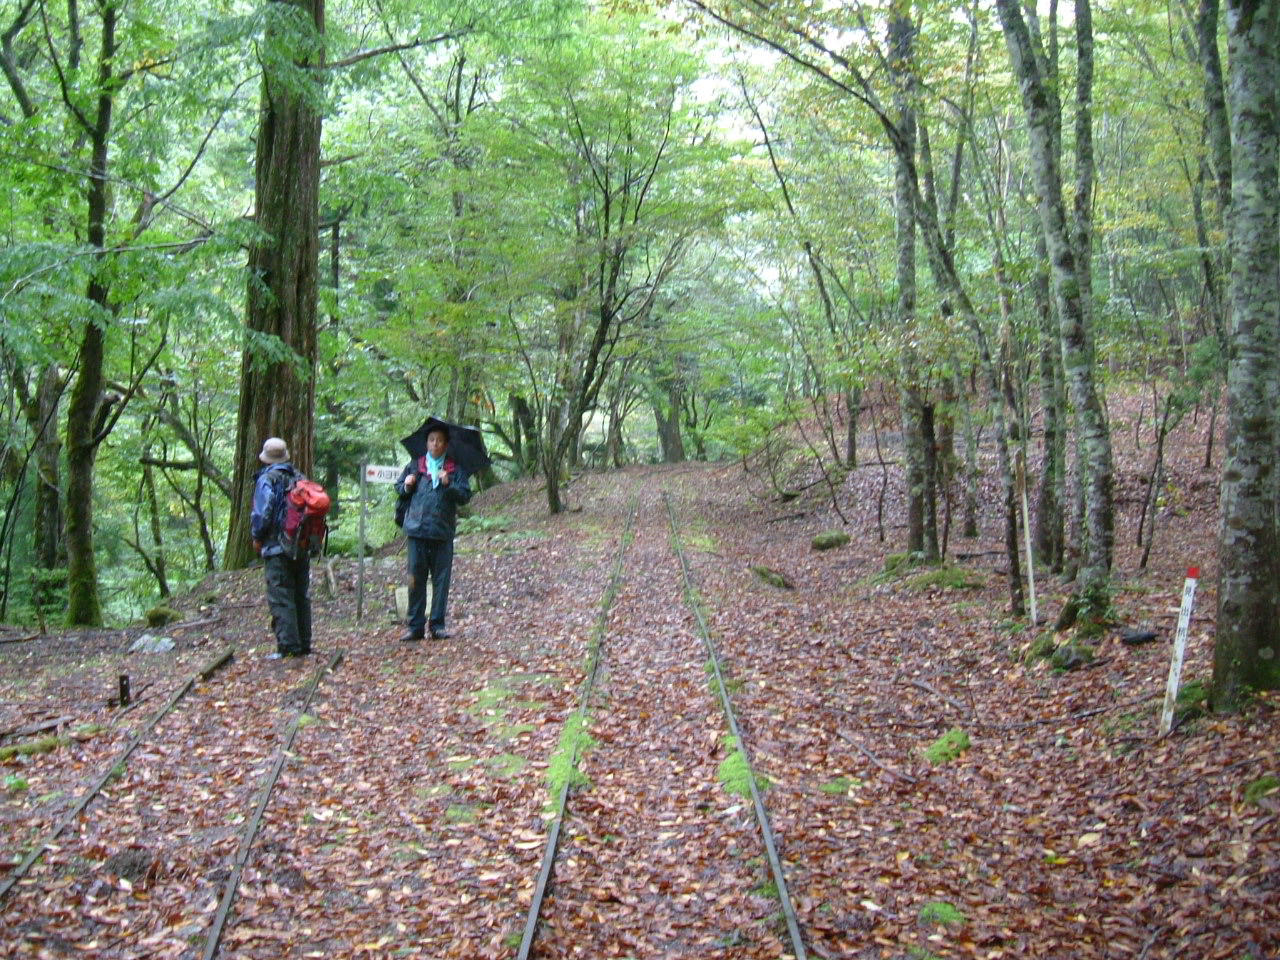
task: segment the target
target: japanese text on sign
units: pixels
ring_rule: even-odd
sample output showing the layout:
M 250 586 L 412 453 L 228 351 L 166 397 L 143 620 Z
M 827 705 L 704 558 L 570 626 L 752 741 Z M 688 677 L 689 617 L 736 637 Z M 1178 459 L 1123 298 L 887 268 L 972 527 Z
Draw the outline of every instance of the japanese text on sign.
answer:
M 400 468 L 395 466 L 375 465 L 370 464 L 365 466 L 365 481 L 372 483 L 394 483 L 398 479 L 400 472 Z

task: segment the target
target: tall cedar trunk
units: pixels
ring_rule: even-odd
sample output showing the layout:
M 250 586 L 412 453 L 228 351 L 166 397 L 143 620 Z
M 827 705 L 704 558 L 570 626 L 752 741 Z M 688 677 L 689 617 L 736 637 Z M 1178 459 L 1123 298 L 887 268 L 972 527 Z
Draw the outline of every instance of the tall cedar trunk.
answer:
M 1280 559 L 1277 555 L 1276 403 L 1280 399 L 1277 378 L 1280 357 L 1280 190 L 1277 185 L 1280 123 L 1277 118 L 1280 0 L 1228 0 L 1227 11 L 1232 129 L 1231 271 L 1230 296 L 1232 315 L 1231 349 L 1228 373 L 1228 420 L 1221 502 L 1217 627 L 1214 655 L 1213 697 L 1216 710 L 1235 710 L 1252 689 L 1280 689 Z
M 250 347 L 242 355 L 232 504 L 224 567 L 238 569 L 253 558 L 249 525 L 253 474 L 258 467 L 257 454 L 266 437 L 281 436 L 288 445 L 293 463 L 306 473 L 314 462 L 314 415 L 318 252 L 318 209 L 321 121 L 316 98 L 303 95 L 269 72 L 264 76 L 255 168 L 255 223 L 266 239 L 251 246 L 248 259 L 247 329 L 279 338 L 296 356 L 268 363 Z M 302 8 L 322 36 L 324 24 L 324 0 L 276 0 Z M 323 63 L 323 52 L 318 47 L 306 61 L 311 64 Z
M 663 463 L 677 463 L 684 462 L 686 458 L 681 427 L 681 386 L 678 376 L 674 375 L 667 380 L 666 398 L 656 398 L 654 405 L 655 418 Z
M 914 27 L 909 18 L 896 8 L 889 26 L 889 46 L 895 78 L 895 105 L 902 142 L 895 169 L 895 210 L 897 310 L 903 348 L 900 398 L 907 505 L 907 552 L 922 556 L 926 555 L 926 470 L 922 423 L 923 399 L 920 393 L 919 359 L 913 345 L 916 340 L 916 220 L 912 174 L 912 163 L 916 142 L 916 125 L 910 90 L 910 67 Z
M 1051 263 L 1067 379 L 1078 417 L 1084 474 L 1087 538 L 1078 592 L 1091 618 L 1101 615 L 1107 603 L 1109 571 L 1114 537 L 1112 450 L 1109 433 L 1096 386 L 1084 295 L 1086 291 L 1065 216 L 1060 172 L 1054 150 L 1053 133 L 1054 123 L 1027 29 L 1016 0 L 996 0 L 1013 68 L 1022 90 L 1040 216 Z M 1087 3 L 1078 3 L 1077 18 Z
M 66 431 L 67 463 L 66 533 L 68 562 L 68 624 L 98 626 L 102 620 L 93 537 L 93 487 L 96 456 L 102 439 L 98 435 L 104 408 L 103 387 L 106 329 L 111 290 L 101 274 L 95 274 L 88 284 L 87 297 L 94 315 L 87 317 L 77 356 L 78 371 L 69 401 Z M 102 30 L 98 72 L 98 95 L 95 121 L 90 133 L 92 152 L 88 190 L 87 241 L 98 253 L 98 264 L 104 267 L 110 133 L 117 80 L 114 75 L 116 9 L 112 4 L 101 7 Z

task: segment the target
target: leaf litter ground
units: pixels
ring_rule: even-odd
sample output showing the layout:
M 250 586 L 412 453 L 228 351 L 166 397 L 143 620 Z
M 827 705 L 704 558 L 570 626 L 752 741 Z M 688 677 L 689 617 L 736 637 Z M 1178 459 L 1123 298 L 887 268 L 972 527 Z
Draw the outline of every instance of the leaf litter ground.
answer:
M 1125 624 L 1154 626 L 1163 642 L 1134 648 L 1106 636 L 1091 667 L 1063 674 L 1019 661 L 1032 636 L 1008 615 L 995 514 L 984 512 L 981 541 L 954 540 L 976 589 L 911 588 L 911 576 L 877 577 L 904 532 L 891 514 L 887 544 L 875 538 L 880 468 L 855 469 L 838 493 L 853 543 L 819 554 L 810 537 L 841 522 L 818 486 L 786 505 L 760 498 L 740 466 L 645 468 L 582 476 L 571 491 L 578 512 L 547 518 L 534 482 L 511 483 L 476 498 L 480 515 L 505 518 L 506 528 L 459 539 L 452 640 L 400 645 L 387 598 L 401 578 L 401 555 L 369 562 L 372 615 L 354 622 L 354 563 L 335 560 L 332 598 L 316 573 L 317 652 L 348 651 L 342 666 L 323 682 L 267 810 L 220 953 L 225 957 L 514 957 L 549 821 L 546 773 L 579 694 L 590 639 L 632 499 L 640 517 L 608 623 L 599 689 L 589 706 L 586 787 L 573 791 L 537 957 L 781 957 L 789 955 L 748 804 L 723 788 L 724 734 L 658 496 L 670 495 L 751 758 L 769 784 L 765 794 L 809 952 L 820 957 L 1268 958 L 1280 955 L 1280 858 L 1274 793 L 1246 799 L 1247 786 L 1277 772 L 1277 700 L 1263 697 L 1241 716 L 1189 718 L 1164 740 L 1154 734 L 1185 566 L 1204 570 L 1185 677 L 1208 682 L 1212 646 L 1214 481 L 1201 467 L 1206 417 L 1177 433 L 1151 568 L 1139 576 L 1133 531 L 1151 453 L 1133 400 L 1111 410 L 1120 453 L 1117 612 Z M 57 819 L 171 692 L 222 647 L 236 646 L 237 659 L 190 694 L 0 907 L 0 953 L 16 956 L 197 957 L 258 788 L 318 661 L 273 663 L 259 571 L 213 577 L 179 605 L 196 626 L 174 630 L 174 654 L 127 654 L 140 629 L 74 634 L 0 647 L 0 745 L 28 740 L 14 731 L 54 720 L 81 733 L 52 752 L 8 759 L 1 772 L 26 784 L 4 794 L 2 858 L 11 863 Z M 933 767 L 923 751 L 951 728 L 964 729 L 972 746 L 953 762 Z M 144 702 L 127 713 L 105 703 L 124 671 Z M 785 573 L 795 590 L 766 586 L 749 571 L 761 563 Z M 1051 617 L 1065 589 L 1053 582 L 1038 585 Z M 892 472 L 887 503 L 901 502 Z

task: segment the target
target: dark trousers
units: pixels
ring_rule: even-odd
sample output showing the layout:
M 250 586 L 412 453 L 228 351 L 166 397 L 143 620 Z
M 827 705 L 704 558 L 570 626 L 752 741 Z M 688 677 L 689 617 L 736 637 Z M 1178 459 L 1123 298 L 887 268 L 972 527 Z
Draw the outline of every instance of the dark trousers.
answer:
M 295 560 L 281 554 L 265 557 L 265 574 L 268 604 L 272 615 L 272 625 L 277 641 L 277 651 L 283 654 L 309 653 L 311 649 L 312 620 L 309 587 L 310 557 L 305 553 Z
M 421 538 L 410 536 L 408 540 L 408 567 L 410 579 L 407 625 L 414 633 L 423 633 L 428 623 L 432 631 L 444 629 L 453 557 L 453 541 Z M 432 584 L 432 599 L 429 622 L 426 617 L 426 592 L 429 578 Z

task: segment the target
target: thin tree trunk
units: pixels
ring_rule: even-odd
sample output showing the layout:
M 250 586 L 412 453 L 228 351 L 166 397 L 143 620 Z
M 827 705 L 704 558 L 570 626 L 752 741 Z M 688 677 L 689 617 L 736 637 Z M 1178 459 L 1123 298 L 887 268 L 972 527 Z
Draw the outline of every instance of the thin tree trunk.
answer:
M 1085 298 L 1088 288 L 1079 263 L 1065 217 L 1060 174 L 1053 147 L 1053 121 L 1022 14 L 1015 0 L 996 0 L 1012 64 L 1022 90 L 1041 222 L 1050 258 L 1059 318 L 1066 372 L 1080 427 L 1079 437 L 1083 456 L 1087 540 L 1077 595 L 1086 618 L 1095 623 L 1109 605 L 1109 574 L 1114 535 L 1112 454 L 1110 437 L 1096 385 Z M 1087 0 L 1077 2 L 1077 20 L 1087 7 Z
M 1054 322 L 1050 297 L 1048 271 L 1037 269 L 1033 284 L 1040 336 L 1040 393 L 1043 421 L 1042 465 L 1037 496 L 1033 536 L 1036 555 L 1051 571 L 1061 572 L 1063 568 L 1065 531 L 1063 508 L 1065 488 L 1066 420 L 1065 400 L 1061 370 L 1061 341 Z M 1037 239 L 1038 262 L 1048 264 L 1042 233 Z
M 921 394 L 919 360 L 913 345 L 917 339 L 916 296 L 916 219 L 912 161 L 916 147 L 916 123 L 910 88 L 910 68 L 913 51 L 914 23 L 896 7 L 889 25 L 890 62 L 894 70 L 895 89 L 894 101 L 902 143 L 895 167 L 895 210 L 897 313 L 902 349 L 900 401 L 904 466 L 907 500 L 907 552 L 936 562 L 936 539 L 934 556 L 926 557 L 926 471 L 922 417 L 925 401 Z
M 87 299 L 96 316 L 86 318 L 77 357 L 79 367 L 68 405 L 67 428 L 67 482 L 66 529 L 68 564 L 68 624 L 98 626 L 102 621 L 93 535 L 93 488 L 96 457 L 102 439 L 98 432 L 104 424 L 103 386 L 106 339 L 106 317 L 110 315 L 110 288 L 99 273 L 88 284 Z M 113 73 L 116 46 L 115 31 L 118 11 L 111 4 L 101 7 L 102 29 L 98 67 L 98 92 L 96 119 L 90 133 L 92 152 L 88 190 L 88 217 L 87 242 L 97 253 L 99 267 L 105 255 L 110 134 L 117 80 Z
M 56 364 L 47 364 L 40 373 L 34 398 L 28 406 L 27 417 L 35 445 L 36 501 L 34 540 L 35 565 L 47 571 L 66 566 L 67 561 L 63 510 L 61 500 L 60 460 L 62 447 L 58 431 L 58 412 L 64 385 Z
M 858 430 L 862 391 L 860 387 L 847 390 L 844 395 L 846 410 L 846 463 L 851 470 L 858 466 Z

